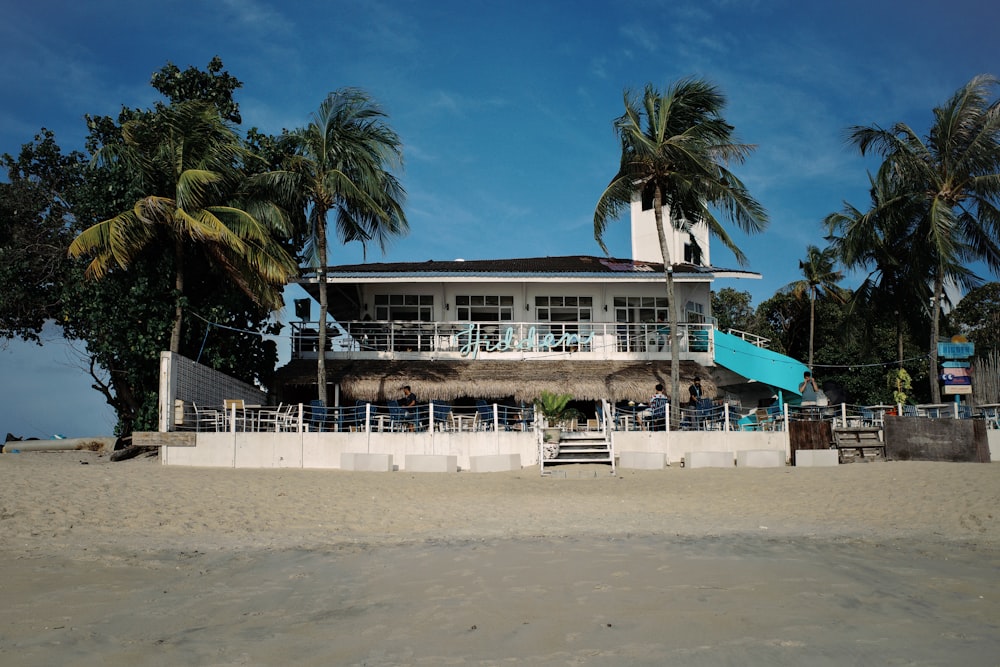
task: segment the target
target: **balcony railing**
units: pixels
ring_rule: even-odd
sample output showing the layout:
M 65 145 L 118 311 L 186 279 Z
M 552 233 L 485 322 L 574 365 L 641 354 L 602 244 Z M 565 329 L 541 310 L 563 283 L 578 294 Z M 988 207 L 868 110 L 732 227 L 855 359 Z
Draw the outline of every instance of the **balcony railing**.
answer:
M 398 353 L 428 353 L 440 358 L 472 359 L 487 355 L 500 355 L 507 358 L 526 358 L 531 356 L 581 353 L 593 359 L 669 357 L 671 342 L 668 325 L 660 323 L 526 322 L 468 322 L 350 321 L 339 323 L 340 330 L 332 326 L 328 333 L 326 356 L 393 357 Z M 686 355 L 709 354 L 713 352 L 713 325 L 704 323 L 680 323 L 679 328 L 679 351 Z M 292 323 L 293 358 L 315 358 L 318 352 L 318 336 L 315 322 Z

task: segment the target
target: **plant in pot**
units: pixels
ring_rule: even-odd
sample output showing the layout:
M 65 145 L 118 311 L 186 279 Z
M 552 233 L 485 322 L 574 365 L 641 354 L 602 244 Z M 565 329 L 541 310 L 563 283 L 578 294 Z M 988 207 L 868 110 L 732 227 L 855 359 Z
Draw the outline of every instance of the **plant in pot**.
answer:
M 579 412 L 575 409 L 567 406 L 572 399 L 572 394 L 557 394 L 543 390 L 535 402 L 535 410 L 544 417 L 545 426 L 543 428 L 543 443 L 554 447 L 553 452 L 548 451 L 552 448 L 548 446 L 545 453 L 548 458 L 554 458 L 558 453 L 558 444 L 561 438 L 561 425 L 570 420 L 578 419 Z

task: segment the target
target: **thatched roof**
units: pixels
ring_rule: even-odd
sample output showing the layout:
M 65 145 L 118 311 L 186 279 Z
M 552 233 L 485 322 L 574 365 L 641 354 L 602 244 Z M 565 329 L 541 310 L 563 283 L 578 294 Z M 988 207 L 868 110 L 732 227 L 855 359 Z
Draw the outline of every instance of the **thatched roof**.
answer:
M 339 383 L 343 394 L 356 399 L 378 402 L 398 397 L 403 385 L 409 385 L 421 401 L 438 400 L 449 401 L 464 397 L 501 399 L 512 396 L 518 401 L 532 402 L 543 390 L 559 393 L 569 393 L 579 400 L 648 400 L 656 383 L 662 383 L 670 393 L 670 362 L 574 361 L 414 361 L 354 360 L 350 361 L 327 361 L 327 375 L 330 383 Z M 315 385 L 316 361 L 296 360 L 278 370 L 276 380 L 281 385 Z M 692 361 L 681 361 L 682 397 L 687 398 L 687 386 L 696 375 L 701 377 L 706 394 L 710 395 L 716 391 L 709 374 L 700 364 Z

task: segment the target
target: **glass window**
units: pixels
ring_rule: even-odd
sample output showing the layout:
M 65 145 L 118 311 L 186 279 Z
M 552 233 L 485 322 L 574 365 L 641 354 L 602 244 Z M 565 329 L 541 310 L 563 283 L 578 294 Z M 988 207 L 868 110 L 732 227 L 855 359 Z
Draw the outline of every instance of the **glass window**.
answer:
M 513 295 L 456 295 L 456 316 L 459 321 L 485 322 L 508 321 L 513 321 Z

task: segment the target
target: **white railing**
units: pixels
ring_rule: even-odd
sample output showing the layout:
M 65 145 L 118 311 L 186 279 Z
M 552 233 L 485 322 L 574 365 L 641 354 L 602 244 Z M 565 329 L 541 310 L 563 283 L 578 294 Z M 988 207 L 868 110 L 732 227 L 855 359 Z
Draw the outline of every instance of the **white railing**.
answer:
M 524 322 L 450 322 L 350 321 L 339 322 L 340 330 L 331 326 L 327 343 L 327 357 L 346 353 L 363 356 L 391 357 L 398 353 L 430 353 L 439 356 L 470 359 L 497 354 L 519 357 L 542 355 L 581 353 L 597 359 L 610 359 L 625 354 L 669 357 L 671 344 L 668 326 L 662 323 Z M 714 326 L 704 323 L 680 323 L 679 328 L 680 352 L 712 354 Z M 318 336 L 315 323 L 292 323 L 293 358 L 315 357 L 318 351 Z
M 478 401 L 476 405 L 453 405 L 447 402 L 431 402 L 406 409 L 393 402 L 381 403 L 358 402 L 354 405 L 325 407 L 315 401 L 311 404 L 256 405 L 205 407 L 186 403 L 174 430 L 210 432 L 406 432 L 431 430 L 436 432 L 531 431 L 535 424 L 534 408 L 530 405 L 514 406 Z M 703 399 L 697 406 L 681 406 L 676 423 L 668 404 L 654 408 L 644 404 L 598 402 L 593 414 L 583 414 L 576 421 L 562 422 L 562 428 L 575 431 L 672 431 L 784 431 L 788 422 L 824 420 L 839 428 L 866 427 L 883 428 L 886 414 L 930 418 L 985 418 L 988 428 L 1000 428 L 1000 417 L 996 409 L 972 411 L 955 404 L 916 406 L 914 411 L 891 405 L 863 406 L 844 403 L 825 406 L 781 405 L 747 410 L 730 401 Z

